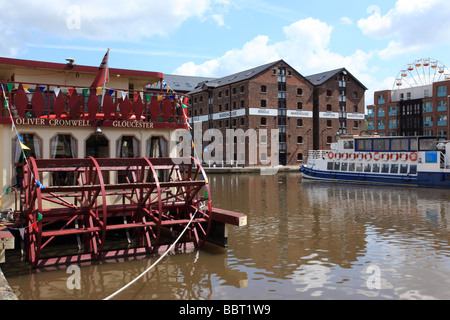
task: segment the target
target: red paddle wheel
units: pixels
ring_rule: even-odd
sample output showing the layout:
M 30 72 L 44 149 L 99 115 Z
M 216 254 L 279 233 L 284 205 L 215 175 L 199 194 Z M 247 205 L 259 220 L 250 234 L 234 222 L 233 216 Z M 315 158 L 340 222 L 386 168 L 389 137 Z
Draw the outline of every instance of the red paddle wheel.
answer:
M 176 248 L 180 248 L 189 244 L 199 248 L 205 243 L 211 224 L 211 202 L 208 181 L 201 165 L 195 158 L 143 158 L 97 159 L 91 158 L 81 159 L 39 159 L 29 158 L 24 168 L 24 175 L 22 195 L 23 211 L 22 209 L 27 257 L 34 267 L 49 265 L 156 252 L 159 248 L 172 244 L 182 230 L 192 221 Z M 61 239 L 68 239 L 72 242 L 75 237 L 85 250 L 68 255 L 58 255 L 55 251 L 57 247 L 48 245 Z M 117 249 L 117 243 L 111 244 L 109 234 L 116 234 L 126 230 L 129 242 L 125 248 Z M 70 185 L 52 186 L 52 176 L 65 173 L 72 175 L 74 181 Z M 49 185 L 45 186 L 39 181 L 49 181 Z M 108 181 L 119 181 L 112 184 Z

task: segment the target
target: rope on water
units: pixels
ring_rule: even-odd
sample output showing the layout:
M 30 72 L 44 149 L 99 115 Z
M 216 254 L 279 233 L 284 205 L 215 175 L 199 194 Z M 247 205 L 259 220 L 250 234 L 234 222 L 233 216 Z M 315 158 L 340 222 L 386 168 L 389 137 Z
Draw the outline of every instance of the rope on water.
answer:
M 198 211 L 198 209 L 197 208 L 192 217 L 191 219 L 179 236 L 175 241 L 161 257 L 153 264 L 137 277 L 129 283 L 109 296 L 102 300 L 109 300 L 125 290 L 137 281 L 153 268 L 156 264 L 166 256 L 172 249 L 181 238 L 192 222 Z

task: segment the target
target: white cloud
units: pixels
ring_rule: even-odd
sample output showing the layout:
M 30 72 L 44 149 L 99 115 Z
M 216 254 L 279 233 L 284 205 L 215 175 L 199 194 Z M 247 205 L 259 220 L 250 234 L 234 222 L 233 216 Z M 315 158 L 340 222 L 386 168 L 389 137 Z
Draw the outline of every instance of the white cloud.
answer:
M 398 0 L 394 8 L 383 15 L 379 7 L 371 5 L 368 9 L 369 17 L 358 20 L 358 26 L 364 34 L 377 39 L 392 39 L 387 48 L 380 51 L 380 56 L 385 59 L 391 56 L 403 54 L 405 52 L 417 51 L 421 49 L 426 49 L 433 45 L 450 41 L 450 34 L 447 32 L 450 27 L 450 2 L 447 0 Z
M 211 77 L 218 77 L 227 75 L 266 63 L 280 59 L 275 46 L 268 44 L 269 40 L 268 36 L 258 36 L 245 44 L 242 49 L 235 49 L 227 51 L 222 57 L 210 60 L 198 65 L 192 62 L 185 63 L 176 69 L 174 73 L 178 74 L 204 76 Z
M 341 23 L 342 23 L 346 25 L 352 25 L 353 23 L 353 21 L 348 17 L 343 17 L 340 19 Z
M 263 64 L 283 59 L 304 75 L 345 67 L 357 77 L 368 78 L 364 73 L 368 71 L 367 63 L 373 55 L 357 49 L 353 54 L 345 57 L 330 50 L 329 46 L 333 27 L 317 19 L 307 18 L 295 22 L 283 28 L 284 40 L 271 44 L 268 36 L 260 35 L 245 44 L 242 49 L 234 49 L 227 52 L 221 57 L 198 64 L 191 62 L 186 63 L 177 68 L 173 73 L 189 75 L 221 77 Z
M 68 39 L 76 37 L 94 40 L 136 41 L 148 38 L 155 35 L 165 36 L 177 29 L 187 20 L 194 18 L 202 20 L 211 18 L 219 24 L 223 24 L 223 17 L 213 11 L 213 4 L 218 3 L 220 7 L 226 5 L 226 1 L 220 0 L 135 0 L 131 1 L 105 0 L 81 0 L 77 1 L 67 0 L 27 1 L 21 0 L 0 2 L 0 43 L 9 45 L 0 45 L 0 54 L 12 55 L 26 43 L 47 40 Z

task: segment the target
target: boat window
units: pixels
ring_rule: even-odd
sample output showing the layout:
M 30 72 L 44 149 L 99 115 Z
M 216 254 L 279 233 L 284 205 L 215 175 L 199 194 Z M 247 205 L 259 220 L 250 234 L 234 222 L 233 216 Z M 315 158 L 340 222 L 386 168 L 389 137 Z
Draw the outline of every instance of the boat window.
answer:
M 366 165 L 365 163 L 364 172 L 371 172 L 371 165 L 372 164 L 368 163 Z
M 402 138 L 404 139 L 392 139 L 391 142 L 391 151 L 409 151 L 409 139 Z
M 357 142 L 357 151 L 371 151 L 372 149 L 372 140 L 370 139 L 358 139 Z
M 400 173 L 403 174 L 407 174 L 408 172 L 408 165 L 406 164 L 401 164 L 400 167 Z
M 327 170 L 333 170 L 334 165 L 333 162 L 328 162 L 327 165 Z
M 135 137 L 131 136 L 124 136 L 118 141 L 117 148 L 117 157 L 120 158 L 132 158 L 139 157 L 139 143 L 137 139 Z
M 109 142 L 107 138 L 102 134 L 93 134 L 86 140 L 85 147 L 85 151 L 86 157 L 101 158 L 110 158 L 109 151 Z M 103 178 L 105 183 L 109 183 L 109 172 L 102 172 Z
M 411 139 L 410 140 L 410 151 L 418 151 L 418 140 L 415 138 Z
M 351 172 L 355 171 L 355 163 L 349 163 L 348 171 L 352 171 Z
M 417 174 L 417 165 L 410 165 L 410 172 L 408 173 L 413 174 Z
M 387 164 L 383 164 L 381 170 L 382 173 L 389 173 L 389 166 L 391 165 Z
M 149 158 L 153 158 L 168 157 L 167 142 L 163 137 L 159 136 L 152 136 L 151 139 L 147 141 L 147 157 Z M 170 174 L 169 170 L 162 169 L 158 169 L 157 172 L 158 178 L 160 182 L 167 181 L 169 181 Z
M 51 154 L 51 159 L 66 158 L 77 158 L 77 141 L 69 134 L 60 134 L 55 136 L 50 140 Z M 51 184 L 54 186 L 66 186 L 77 185 L 76 181 L 75 172 L 63 171 L 52 173 L 52 179 Z
M 341 166 L 341 171 L 347 171 L 348 165 L 348 163 L 347 162 L 343 162 Z
M 17 184 L 21 182 L 23 178 L 23 174 L 24 154 L 27 158 L 29 157 L 33 157 L 40 160 L 42 153 L 42 140 L 33 134 L 19 134 L 22 139 L 22 144 L 17 137 L 13 139 L 12 148 L 12 157 L 16 173 L 16 180 L 13 184 Z
M 362 172 L 363 168 L 363 164 L 361 163 L 357 163 L 356 166 L 356 172 Z
M 334 170 L 337 171 L 341 170 L 340 169 L 340 162 L 335 162 L 334 166 Z
M 373 164 L 372 172 L 377 173 L 380 171 L 380 165 L 375 163 L 376 164 Z
M 354 149 L 354 141 L 352 140 L 348 140 L 344 141 L 344 149 Z
M 398 164 L 392 164 L 391 167 L 390 173 L 394 173 L 397 174 L 398 172 Z
M 139 141 L 133 136 L 124 136 L 118 140 L 117 145 L 117 158 L 134 158 L 139 157 Z M 124 171 L 118 171 L 118 183 L 126 183 L 129 179 L 129 181 L 133 181 L 133 177 L 131 172 Z
M 437 149 L 437 143 L 436 139 L 420 139 L 420 143 L 419 148 L 420 151 L 436 151 Z
M 152 137 L 147 143 L 147 157 L 152 158 L 165 157 L 169 156 L 167 154 L 167 144 L 166 140 L 162 137 Z
M 389 139 L 374 139 L 373 144 L 373 150 L 376 151 L 388 151 L 389 149 Z

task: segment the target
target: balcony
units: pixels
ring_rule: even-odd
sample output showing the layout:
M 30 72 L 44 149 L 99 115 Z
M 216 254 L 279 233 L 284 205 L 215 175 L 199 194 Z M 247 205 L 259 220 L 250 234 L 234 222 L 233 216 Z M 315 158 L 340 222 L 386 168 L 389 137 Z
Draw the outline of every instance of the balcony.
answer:
M 7 82 L 2 82 L 0 93 L 0 101 L 4 107 L 0 120 L 1 124 L 9 124 L 12 120 L 19 125 L 24 125 L 34 123 L 42 125 L 57 126 L 69 125 L 74 126 L 98 126 L 100 123 L 105 126 L 136 128 L 169 128 L 173 129 L 184 128 L 188 119 L 183 110 L 186 106 L 188 99 L 187 95 L 157 91 L 125 91 L 121 89 L 107 89 L 103 96 L 101 88 L 91 88 L 50 84 Z

